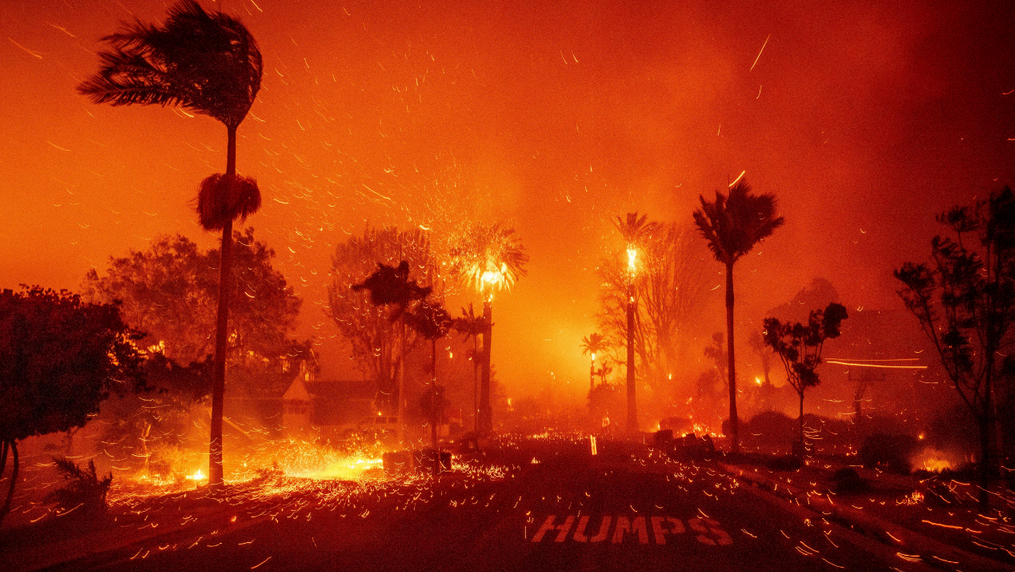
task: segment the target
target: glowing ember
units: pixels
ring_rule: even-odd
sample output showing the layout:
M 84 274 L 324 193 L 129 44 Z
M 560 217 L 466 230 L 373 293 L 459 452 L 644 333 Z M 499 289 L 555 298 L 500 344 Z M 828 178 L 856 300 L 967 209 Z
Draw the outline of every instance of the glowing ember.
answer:
M 306 473 L 301 475 L 292 475 L 314 479 L 359 480 L 368 476 L 366 473 L 372 469 L 380 470 L 382 467 L 382 459 L 347 458 L 333 462 L 323 469 Z

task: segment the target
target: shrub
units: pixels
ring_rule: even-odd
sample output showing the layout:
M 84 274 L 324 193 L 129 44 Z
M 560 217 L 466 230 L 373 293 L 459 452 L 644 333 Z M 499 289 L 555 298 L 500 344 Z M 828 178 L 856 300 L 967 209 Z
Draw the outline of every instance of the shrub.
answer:
M 54 461 L 58 470 L 67 482 L 66 486 L 50 493 L 46 498 L 47 502 L 55 502 L 62 513 L 77 510 L 82 514 L 91 516 L 104 515 L 108 509 L 106 501 L 106 496 L 112 481 L 112 473 L 100 478 L 96 472 L 94 461 L 90 460 L 87 469 L 82 469 L 69 459 L 53 457 Z
M 905 475 L 911 472 L 910 460 L 917 447 L 916 439 L 910 435 L 890 434 L 879 433 L 868 436 L 864 439 L 859 452 L 859 460 L 865 468 L 886 470 L 890 472 Z
M 859 475 L 856 470 L 850 467 L 844 467 L 835 471 L 831 478 L 833 491 L 838 494 L 849 493 L 860 493 L 870 490 L 870 484 Z

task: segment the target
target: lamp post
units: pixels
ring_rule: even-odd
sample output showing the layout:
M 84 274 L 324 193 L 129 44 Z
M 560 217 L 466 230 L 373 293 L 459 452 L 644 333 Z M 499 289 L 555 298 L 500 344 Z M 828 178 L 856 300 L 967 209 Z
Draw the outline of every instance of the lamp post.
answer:
M 634 280 L 636 269 L 636 263 L 637 251 L 632 245 L 627 248 L 628 260 L 627 303 L 627 432 L 632 435 L 638 432 L 636 397 L 635 366 L 635 356 L 633 339 L 634 335 L 635 308 L 634 287 Z

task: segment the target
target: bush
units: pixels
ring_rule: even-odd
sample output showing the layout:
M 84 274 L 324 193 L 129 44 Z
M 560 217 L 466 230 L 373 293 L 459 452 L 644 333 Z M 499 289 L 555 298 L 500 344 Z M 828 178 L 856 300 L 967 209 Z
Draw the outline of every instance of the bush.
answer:
M 774 471 L 795 471 L 799 469 L 803 466 L 802 460 L 799 456 L 793 455 L 780 455 L 782 456 L 773 457 L 765 463 L 766 467 Z
M 792 419 L 783 413 L 771 410 L 757 414 L 741 426 L 741 436 L 743 443 L 756 446 L 787 448 L 799 436 L 799 423 L 797 419 Z
M 859 475 L 856 470 L 850 467 L 843 467 L 834 472 L 831 478 L 833 491 L 838 494 L 849 493 L 861 493 L 870 490 L 870 484 Z
M 916 450 L 917 446 L 916 440 L 912 435 L 884 434 L 879 433 L 868 436 L 864 439 L 859 452 L 859 460 L 865 468 L 874 469 L 881 469 L 902 475 L 908 475 L 911 471 L 910 459 Z
M 64 512 L 75 510 L 83 515 L 94 516 L 104 515 L 108 509 L 106 501 L 106 496 L 112 481 L 112 473 L 100 478 L 96 472 L 94 461 L 90 460 L 87 469 L 82 469 L 68 459 L 53 457 L 54 461 L 58 470 L 67 482 L 66 486 L 50 493 L 46 498 L 46 502 L 55 502 L 59 511 Z

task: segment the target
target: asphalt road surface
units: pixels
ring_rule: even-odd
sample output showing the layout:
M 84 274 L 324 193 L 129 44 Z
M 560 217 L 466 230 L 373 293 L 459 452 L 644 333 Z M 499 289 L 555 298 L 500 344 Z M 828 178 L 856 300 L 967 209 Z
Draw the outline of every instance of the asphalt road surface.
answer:
M 517 442 L 486 458 L 507 468 L 504 472 L 490 475 L 453 474 L 412 486 L 359 488 L 354 502 L 347 488 L 321 484 L 317 490 L 295 490 L 262 502 L 230 501 L 182 517 L 164 508 L 149 515 L 154 529 L 160 519 L 177 524 L 145 539 L 82 556 L 51 569 L 58 570 L 329 570 L 568 571 L 611 570 L 621 571 L 798 570 L 911 570 L 903 555 L 874 554 L 862 538 L 823 520 L 821 515 L 794 507 L 738 482 L 706 461 L 672 461 L 643 448 L 620 443 L 599 443 L 594 456 L 588 440 L 533 440 Z

